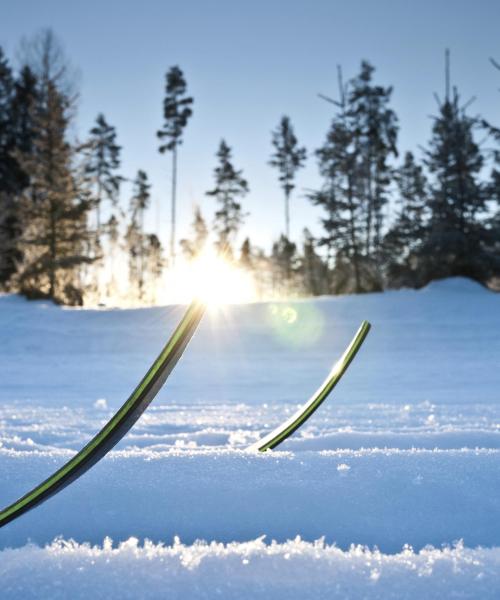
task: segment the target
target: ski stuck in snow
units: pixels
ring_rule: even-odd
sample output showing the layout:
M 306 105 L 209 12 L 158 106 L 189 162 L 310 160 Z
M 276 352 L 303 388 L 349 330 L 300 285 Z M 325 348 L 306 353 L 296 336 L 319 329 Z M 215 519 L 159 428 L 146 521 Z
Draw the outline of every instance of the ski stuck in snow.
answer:
M 205 311 L 205 304 L 195 299 L 189 306 L 174 332 L 144 377 L 127 400 L 116 413 L 85 447 L 47 479 L 0 512 L 0 528 L 37 506 L 66 487 L 85 473 L 110 451 L 127 433 L 148 407 L 167 379 L 179 360 L 197 328 Z M 359 350 L 370 329 L 370 323 L 364 321 L 346 350 L 334 366 L 324 382 L 311 398 L 289 419 L 270 433 L 250 446 L 247 450 L 264 452 L 278 446 L 304 424 L 323 402 L 342 377 Z

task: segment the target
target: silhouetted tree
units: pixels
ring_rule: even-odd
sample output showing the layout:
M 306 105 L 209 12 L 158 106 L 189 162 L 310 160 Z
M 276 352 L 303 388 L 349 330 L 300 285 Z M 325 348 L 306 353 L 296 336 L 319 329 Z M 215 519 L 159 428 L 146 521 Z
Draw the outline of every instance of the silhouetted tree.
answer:
M 304 292 L 308 295 L 317 295 L 329 293 L 329 285 L 328 268 L 321 256 L 317 253 L 315 240 L 309 230 L 306 227 L 303 231 L 303 254 L 301 262 L 302 284 Z
M 335 262 L 335 282 L 334 290 L 339 292 L 352 291 L 358 292 L 381 289 L 382 283 L 379 267 L 383 218 L 383 208 L 388 200 L 391 171 L 388 161 L 391 154 L 396 155 L 397 118 L 388 105 L 393 90 L 372 84 L 373 66 L 363 61 L 360 74 L 344 86 L 339 67 L 339 81 L 340 101 L 327 100 L 337 106 L 338 112 L 334 117 L 324 145 L 316 152 L 323 184 L 320 190 L 309 193 L 309 200 L 325 209 L 326 216 L 322 221 L 325 231 L 319 242 L 327 247 L 330 260 L 334 253 Z
M 96 124 L 90 131 L 90 137 L 86 147 L 86 160 L 85 173 L 93 194 L 96 213 L 96 229 L 97 241 L 100 242 L 101 230 L 101 210 L 104 200 L 110 201 L 113 206 L 117 206 L 120 185 L 122 178 L 117 172 L 120 166 L 120 155 L 121 147 L 116 144 L 116 129 L 107 123 L 104 115 L 99 114 L 96 119 Z
M 428 204 L 429 200 L 427 181 L 422 166 L 417 163 L 412 153 L 408 151 L 405 155 L 403 164 L 396 170 L 397 193 L 396 200 L 398 206 L 395 220 L 384 239 L 383 245 L 384 261 L 386 265 L 388 282 L 391 287 L 399 287 L 404 286 L 417 287 L 421 284 L 420 279 L 419 267 L 422 244 L 425 239 L 427 231 Z
M 129 263 L 130 279 L 133 284 L 137 286 L 139 300 L 143 298 L 144 276 L 146 261 L 145 236 L 144 229 L 144 216 L 145 212 L 149 206 L 151 185 L 149 184 L 147 175 L 143 170 L 139 170 L 133 183 L 133 193 L 130 203 L 130 207 L 131 221 L 127 233 L 127 243 L 129 255 Z
M 190 239 L 186 238 L 181 240 L 180 244 L 185 257 L 189 260 L 195 259 L 202 252 L 205 247 L 208 236 L 208 228 L 198 205 L 196 206 L 194 212 L 194 218 L 191 226 L 192 236 Z
M 193 98 L 186 95 L 187 87 L 183 72 L 178 66 L 173 66 L 166 74 L 166 95 L 163 104 L 163 110 L 164 124 L 162 129 L 157 132 L 158 139 L 166 141 L 158 148 L 161 153 L 172 151 L 172 180 L 171 203 L 171 223 L 170 254 L 171 262 L 175 262 L 176 211 L 177 167 L 177 155 L 178 147 L 182 142 L 182 134 L 192 113 Z
M 468 116 L 461 106 L 458 93 L 455 88 L 451 96 L 447 94 L 444 102 L 440 104 L 439 113 L 434 120 L 432 135 L 426 155 L 426 164 L 432 176 L 430 191 L 430 212 L 429 227 L 424 246 L 421 266 L 424 282 L 436 278 L 457 275 L 467 276 L 483 282 L 487 281 L 493 267 L 493 256 L 487 252 L 485 245 L 488 235 L 483 219 L 487 210 L 487 199 L 486 188 L 480 176 L 484 161 L 481 151 L 474 138 L 474 130 L 478 121 Z
M 215 214 L 214 227 L 218 235 L 217 244 L 218 251 L 231 259 L 233 255 L 232 245 L 244 220 L 244 214 L 239 199 L 245 196 L 249 190 L 247 181 L 243 178 L 241 170 L 236 170 L 232 163 L 231 148 L 222 139 L 217 152 L 218 164 L 214 171 L 216 187 L 205 194 L 215 198 L 219 206 Z
M 290 239 L 290 218 L 289 203 L 291 193 L 295 186 L 294 181 L 297 170 L 303 166 L 306 158 L 306 151 L 305 147 L 300 147 L 292 126 L 289 116 L 283 116 L 277 128 L 272 134 L 272 144 L 275 150 L 271 157 L 269 164 L 278 169 L 279 175 L 279 180 L 284 191 L 285 199 L 285 236 Z
M 43 87 L 43 100 L 38 104 L 35 119 L 34 150 L 22 159 L 22 168 L 30 174 L 30 185 L 23 197 L 22 213 L 23 223 L 22 243 L 24 253 L 19 280 L 19 288 L 28 296 L 46 296 L 54 300 L 71 304 L 83 304 L 83 293 L 79 279 L 79 266 L 90 261 L 83 253 L 88 232 L 87 225 L 87 215 L 90 205 L 80 192 L 80 183 L 73 175 L 74 152 L 66 139 L 69 101 L 50 80 Z

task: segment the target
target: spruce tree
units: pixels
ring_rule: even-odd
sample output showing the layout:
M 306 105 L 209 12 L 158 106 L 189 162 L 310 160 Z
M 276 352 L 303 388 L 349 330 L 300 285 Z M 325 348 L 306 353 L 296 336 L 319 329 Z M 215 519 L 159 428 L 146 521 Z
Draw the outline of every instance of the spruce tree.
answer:
M 219 206 L 215 214 L 214 227 L 218 237 L 216 244 L 219 253 L 229 258 L 233 258 L 233 244 L 240 228 L 244 221 L 244 215 L 241 204 L 238 199 L 243 197 L 249 192 L 248 182 L 243 178 L 241 170 L 236 170 L 232 163 L 232 155 L 231 148 L 222 139 L 217 152 L 218 164 L 214 172 L 215 188 L 205 193 L 215 198 Z
M 21 233 L 21 221 L 19 196 L 29 183 L 29 174 L 23 170 L 20 161 L 20 155 L 27 156 L 33 149 L 34 128 L 33 119 L 37 95 L 36 80 L 29 67 L 22 68 L 20 75 L 15 81 L 0 48 L 0 285 L 7 285 L 9 280 L 15 273 L 22 257 L 19 241 Z
M 129 251 L 129 262 L 131 275 L 131 279 L 137 284 L 139 300 L 143 298 L 144 275 L 146 264 L 145 231 L 144 233 L 144 216 L 145 212 L 149 206 L 150 198 L 150 185 L 147 175 L 143 170 L 139 170 L 133 183 L 133 195 L 130 202 L 131 221 L 127 235 Z
M 16 261 L 19 257 L 17 253 L 16 242 L 18 235 L 18 222 L 17 207 L 15 201 L 15 196 L 18 190 L 18 178 L 19 166 L 13 154 L 15 147 L 15 139 L 12 116 L 12 106 L 14 91 L 14 82 L 12 70 L 0 46 L 0 286 L 4 286 L 16 269 Z
M 295 186 L 294 181 L 296 173 L 299 168 L 303 167 L 306 157 L 306 151 L 305 147 L 300 147 L 296 137 L 289 116 L 283 116 L 277 128 L 272 134 L 272 144 L 275 150 L 271 157 L 269 164 L 278 169 L 279 175 L 279 180 L 283 189 L 285 197 L 285 234 L 288 239 L 290 238 L 290 216 L 289 205 L 291 193 Z
M 57 301 L 72 304 L 83 304 L 83 293 L 79 278 L 80 265 L 91 261 L 83 254 L 88 236 L 87 215 L 90 205 L 81 192 L 80 183 L 73 175 L 74 152 L 66 138 L 69 121 L 68 111 L 69 101 L 56 87 L 53 82 L 47 81 L 44 86 L 34 119 L 35 133 L 32 152 L 22 157 L 23 169 L 30 174 L 30 185 L 23 196 L 23 227 L 22 242 L 24 254 L 19 280 L 19 289 L 29 297 L 47 297 Z
M 120 156 L 121 148 L 116 142 L 116 131 L 114 127 L 108 124 L 103 114 L 99 114 L 96 119 L 96 124 L 90 131 L 90 137 L 86 147 L 86 164 L 85 171 L 88 183 L 93 194 L 96 214 L 96 237 L 99 244 L 102 231 L 101 215 L 103 203 L 107 200 L 115 207 L 117 203 L 120 185 L 122 178 L 117 172 L 120 166 Z
M 309 198 L 312 203 L 323 208 L 326 214 L 321 221 L 325 232 L 319 239 L 319 244 L 327 248 L 328 265 L 331 269 L 333 261 L 337 269 L 344 263 L 351 266 L 352 272 L 345 286 L 338 285 L 333 291 L 350 291 L 350 280 L 354 281 L 352 291 L 361 292 L 363 288 L 361 273 L 364 252 L 363 243 L 363 203 L 357 183 L 361 178 L 359 172 L 358 147 L 355 142 L 356 132 L 348 118 L 347 90 L 342 81 L 342 74 L 339 67 L 338 77 L 340 101 L 330 101 L 339 108 L 332 121 L 323 146 L 316 151 L 319 169 L 323 184 L 320 190 L 309 192 Z
M 477 120 L 468 116 L 461 106 L 458 91 L 454 89 L 452 95 L 447 94 L 444 102 L 440 104 L 439 113 L 434 120 L 431 139 L 426 154 L 426 163 L 432 177 L 429 206 L 430 210 L 429 228 L 423 250 L 422 264 L 424 281 L 455 275 L 467 276 L 484 283 L 489 279 L 495 258 L 486 250 L 488 235 L 484 220 L 487 210 L 487 189 L 480 177 L 484 162 L 484 158 L 474 136 Z
M 190 239 L 186 238 L 181 240 L 180 244 L 185 257 L 189 260 L 192 260 L 198 257 L 203 251 L 206 245 L 208 234 L 208 228 L 199 206 L 195 206 L 193 221 L 191 226 L 192 236 Z
M 398 129 L 398 121 L 395 113 L 389 106 L 393 88 L 372 84 L 374 67 L 367 62 L 362 61 L 360 75 L 351 80 L 350 85 L 348 116 L 354 135 L 354 140 L 358 153 L 358 179 L 359 193 L 363 203 L 365 246 L 364 251 L 367 256 L 376 256 L 381 246 L 383 226 L 383 210 L 388 201 L 391 178 L 390 155 L 397 156 L 396 144 Z
M 327 214 L 323 221 L 325 235 L 320 238 L 320 243 L 327 246 L 329 257 L 334 256 L 335 263 L 333 291 L 353 291 L 357 292 L 381 289 L 380 257 L 384 214 L 383 210 L 388 200 L 392 171 L 389 162 L 391 155 L 397 156 L 396 141 L 398 128 L 396 115 L 389 105 L 392 89 L 372 84 L 373 68 L 368 62 L 362 62 L 360 74 L 344 86 L 339 68 L 340 101 L 329 100 L 339 109 L 334 117 L 324 145 L 317 151 L 320 173 L 323 179 L 323 188 L 308 195 L 313 204 L 323 206 Z
M 328 293 L 328 281 L 327 266 L 316 250 L 316 243 L 309 229 L 305 228 L 303 231 L 303 254 L 301 262 L 301 270 L 303 281 L 302 286 L 306 294 L 316 296 L 324 293 Z
M 157 132 L 157 137 L 164 142 L 159 148 L 160 153 L 172 151 L 172 179 L 171 202 L 171 225 L 170 248 L 170 258 L 173 265 L 175 261 L 176 215 L 177 169 L 177 160 L 178 146 L 182 144 L 182 134 L 192 113 L 193 98 L 186 95 L 187 91 L 187 85 L 182 70 L 177 66 L 172 66 L 166 75 L 166 94 L 163 103 L 163 110 L 164 124 L 162 129 Z
M 294 276 L 298 266 L 297 246 L 285 236 L 281 235 L 278 241 L 273 244 L 272 249 L 271 258 L 272 280 L 273 294 L 286 297 L 290 295 L 292 291 L 296 291 L 294 283 Z
M 246 237 L 241 247 L 240 252 L 240 258 L 239 263 L 242 268 L 248 271 L 252 270 L 253 266 L 252 248 L 249 237 Z
M 406 152 L 403 164 L 396 170 L 395 179 L 397 184 L 396 201 L 398 206 L 395 220 L 384 239 L 383 246 L 384 261 L 386 265 L 388 284 L 392 287 L 417 287 L 421 286 L 419 267 L 421 248 L 426 236 L 428 211 L 428 184 L 422 166 L 416 162 L 412 152 Z

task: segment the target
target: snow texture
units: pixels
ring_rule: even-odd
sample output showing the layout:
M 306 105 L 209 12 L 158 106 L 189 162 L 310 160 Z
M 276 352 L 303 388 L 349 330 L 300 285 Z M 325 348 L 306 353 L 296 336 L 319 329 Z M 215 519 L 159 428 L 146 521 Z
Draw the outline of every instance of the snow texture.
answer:
M 255 598 L 258 594 L 282 598 L 500 598 L 500 296 L 462 278 L 434 282 L 423 290 L 230 307 L 208 314 L 172 376 L 149 409 L 117 448 L 82 478 L 38 508 L 0 530 L 0 598 L 121 597 Z M 124 401 L 163 345 L 184 307 L 125 310 L 79 310 L 58 308 L 44 302 L 27 302 L 13 295 L 0 297 L 0 504 L 8 504 L 47 476 L 83 446 Z M 362 350 L 333 394 L 304 427 L 276 451 L 261 455 L 244 449 L 290 415 L 314 391 L 365 317 L 374 326 Z

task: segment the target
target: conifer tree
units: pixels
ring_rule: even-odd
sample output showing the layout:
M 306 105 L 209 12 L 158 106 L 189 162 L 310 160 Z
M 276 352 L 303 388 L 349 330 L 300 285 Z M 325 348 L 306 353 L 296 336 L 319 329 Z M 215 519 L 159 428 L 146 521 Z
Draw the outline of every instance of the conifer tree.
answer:
M 80 184 L 73 175 L 74 152 L 66 139 L 69 101 L 56 87 L 53 82 L 47 81 L 44 86 L 41 100 L 38 104 L 34 122 L 36 135 L 33 144 L 33 152 L 23 156 L 22 163 L 23 169 L 30 174 L 30 185 L 23 197 L 23 228 L 22 241 L 24 254 L 22 267 L 19 276 L 19 286 L 22 292 L 29 296 L 45 296 L 54 300 L 71 304 L 83 304 L 83 291 L 79 284 L 78 268 L 90 260 L 82 254 L 88 236 L 87 215 L 90 205 L 81 193 Z
M 379 268 L 383 223 L 383 209 L 388 200 L 391 172 L 389 157 L 396 154 L 397 120 L 395 113 L 388 107 L 392 89 L 372 84 L 373 66 L 363 61 L 360 74 L 344 86 L 339 67 L 339 81 L 340 101 L 327 99 L 339 108 L 332 121 L 325 143 L 317 152 L 320 173 L 323 179 L 322 189 L 309 193 L 309 200 L 325 209 L 326 217 L 322 220 L 326 234 L 320 238 L 320 244 L 327 246 L 330 260 L 333 254 L 335 262 L 333 292 L 353 291 L 357 292 L 380 289 L 382 284 Z
M 396 170 L 395 177 L 397 185 L 397 192 L 396 201 L 398 205 L 397 213 L 394 223 L 386 235 L 383 244 L 384 261 L 387 267 L 388 284 L 392 287 L 399 287 L 404 286 L 417 287 L 422 284 L 419 280 L 419 254 L 426 236 L 428 211 L 428 185 L 422 166 L 417 163 L 412 153 L 408 151 L 405 155 L 403 164 Z
M 120 157 L 121 147 L 116 144 L 116 131 L 114 127 L 108 124 L 103 114 L 99 114 L 96 119 L 96 124 L 90 131 L 90 137 L 86 147 L 86 162 L 85 173 L 94 197 L 94 202 L 96 214 L 96 234 L 97 242 L 100 242 L 102 224 L 101 219 L 102 205 L 107 199 L 113 206 L 117 206 L 120 184 L 123 178 L 116 173 L 120 166 Z
M 468 116 L 461 106 L 458 92 L 455 88 L 451 95 L 447 92 L 444 102 L 440 103 L 439 112 L 433 123 L 432 135 L 426 155 L 426 163 L 431 175 L 429 229 L 423 249 L 422 265 L 424 281 L 454 275 L 467 276 L 486 283 L 493 267 L 494 258 L 486 249 L 488 234 L 483 220 L 487 210 L 487 189 L 480 176 L 484 161 L 481 151 L 474 137 L 474 130 L 477 125 L 477 120 Z
M 20 240 L 21 232 L 20 195 L 28 187 L 30 179 L 28 174 L 21 166 L 20 157 L 29 155 L 33 151 L 34 129 L 34 116 L 37 99 L 37 81 L 29 67 L 23 67 L 19 76 L 14 82 L 10 106 L 5 105 L 0 108 L 0 112 L 7 121 L 1 119 L 0 151 L 0 284 L 6 285 L 17 269 L 22 259 Z M 0 96 L 4 98 L 5 87 L 0 84 L 1 89 Z M 0 81 L 4 76 L 0 75 Z
M 172 179 L 171 202 L 171 225 L 170 248 L 170 258 L 173 265 L 175 261 L 176 215 L 177 169 L 177 160 L 178 146 L 182 144 L 182 134 L 192 113 L 193 98 L 186 95 L 187 91 L 187 85 L 182 70 L 177 66 L 172 66 L 166 75 L 166 94 L 163 104 L 163 110 L 164 124 L 162 129 L 157 132 L 158 138 L 165 142 L 158 147 L 161 154 L 167 151 L 172 152 Z
M 217 152 L 218 164 L 214 172 L 216 188 L 205 193 L 215 198 L 219 206 L 215 214 L 214 227 L 218 237 L 216 244 L 219 252 L 229 258 L 233 258 L 233 244 L 240 228 L 244 221 L 244 214 L 240 203 L 238 199 L 243 197 L 249 192 L 248 182 L 243 178 L 241 170 L 236 170 L 232 163 L 232 155 L 231 148 L 222 139 Z
M 388 160 L 391 155 L 397 156 L 396 144 L 398 129 L 398 121 L 395 113 L 389 106 L 393 87 L 386 88 L 372 83 L 374 67 L 364 60 L 359 75 L 350 81 L 348 118 L 355 137 L 354 142 L 358 151 L 358 178 L 359 194 L 363 203 L 365 246 L 364 251 L 367 256 L 375 256 L 380 249 L 383 227 L 383 209 L 388 201 L 389 188 L 391 181 L 391 170 Z
M 181 240 L 180 243 L 183 253 L 188 260 L 193 260 L 203 252 L 208 238 L 208 228 L 199 206 L 195 206 L 194 215 L 192 225 L 191 224 L 192 235 L 191 239 L 186 238 Z
M 328 293 L 328 281 L 327 266 L 319 255 L 316 250 L 316 243 L 309 229 L 305 228 L 303 231 L 303 254 L 301 264 L 301 269 L 303 280 L 303 288 L 306 294 L 316 296 L 324 293 Z
M 271 256 L 271 264 L 273 280 L 273 294 L 280 296 L 288 296 L 296 288 L 294 280 L 294 276 L 298 266 L 297 246 L 285 236 L 281 235 L 278 241 L 273 244 Z
M 240 258 L 239 263 L 242 268 L 248 271 L 252 270 L 253 266 L 252 252 L 252 248 L 249 237 L 246 237 L 241 247 L 240 252 Z
M 18 235 L 18 222 L 17 207 L 15 201 L 15 196 L 19 189 L 19 166 L 13 154 L 15 147 L 15 138 L 12 115 L 12 107 L 14 92 L 14 78 L 8 61 L 0 46 L 0 285 L 5 285 L 16 269 L 16 261 L 19 257 L 17 253 L 16 242 Z
M 139 170 L 133 184 L 133 194 L 130 203 L 131 222 L 127 234 L 129 253 L 130 279 L 137 284 L 139 300 L 143 298 L 144 276 L 146 265 L 146 256 L 144 222 L 144 216 L 145 212 L 149 206 L 151 185 L 148 180 L 147 174 L 143 170 Z
M 279 180 L 284 191 L 285 199 L 285 234 L 288 239 L 290 238 L 290 218 L 289 205 L 291 193 L 295 186 L 294 181 L 296 173 L 299 168 L 303 167 L 306 157 L 306 151 L 305 147 L 300 147 L 296 137 L 289 116 L 283 116 L 277 128 L 272 134 L 272 144 L 275 150 L 271 157 L 269 164 L 278 169 L 279 175 Z

